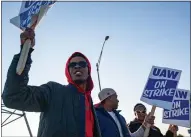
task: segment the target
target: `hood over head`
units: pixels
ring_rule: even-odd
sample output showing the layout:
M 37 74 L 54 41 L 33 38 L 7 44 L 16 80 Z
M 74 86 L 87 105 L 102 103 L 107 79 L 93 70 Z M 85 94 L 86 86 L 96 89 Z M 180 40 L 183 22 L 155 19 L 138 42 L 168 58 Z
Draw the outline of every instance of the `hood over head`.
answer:
M 69 68 L 68 68 L 70 61 L 73 57 L 79 56 L 84 58 L 88 64 L 88 69 L 89 77 L 87 79 L 87 88 L 86 92 L 87 92 L 90 93 L 94 86 L 91 75 L 91 65 L 87 57 L 83 54 L 79 52 L 76 52 L 72 54 L 67 61 L 65 69 L 65 74 L 67 78 L 68 83 L 73 85 L 78 88 L 79 91 L 81 92 L 85 92 L 82 88 L 81 88 L 75 83 L 74 82 L 71 77 L 70 73 L 69 72 Z

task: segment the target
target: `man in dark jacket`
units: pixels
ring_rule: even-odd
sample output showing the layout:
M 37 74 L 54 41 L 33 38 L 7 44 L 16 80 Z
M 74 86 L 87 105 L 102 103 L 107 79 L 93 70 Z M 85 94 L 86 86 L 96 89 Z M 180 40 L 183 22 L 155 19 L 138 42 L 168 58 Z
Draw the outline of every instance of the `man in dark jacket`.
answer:
M 139 129 L 143 122 L 147 114 L 147 110 L 145 106 L 143 104 L 139 103 L 134 106 L 134 111 L 136 118 L 128 124 L 129 130 L 132 132 L 138 131 L 136 130 Z M 153 125 L 155 124 L 153 124 L 150 129 L 149 136 L 150 137 L 174 137 L 174 133 L 176 136 L 176 133 L 178 129 L 178 127 L 174 125 L 170 125 L 168 131 L 167 130 L 166 135 L 163 135 L 160 130 L 160 129 L 155 126 Z
M 23 73 L 20 75 L 16 75 L 16 67 L 21 53 L 15 55 L 9 68 L 5 85 L 4 90 L 2 95 L 3 101 L 6 107 L 19 110 L 33 112 L 41 112 L 38 133 L 37 137 L 101 137 L 101 136 L 92 101 L 91 96 L 91 92 L 93 88 L 93 82 L 91 76 L 91 67 L 90 63 L 86 57 L 82 54 L 78 52 L 74 53 L 68 60 L 66 65 L 65 72 L 69 85 L 62 85 L 58 83 L 54 82 L 49 82 L 40 86 L 34 86 L 28 85 L 29 78 L 28 75 L 31 64 L 32 63 L 31 56 L 33 50 L 31 47 L 28 57 Z M 35 34 L 32 29 L 26 29 L 26 31 L 21 34 L 21 47 L 28 38 L 32 41 L 32 47 L 35 45 L 34 40 Z
M 120 114 L 118 113 L 121 111 L 117 111 L 118 105 L 119 100 L 117 99 L 117 95 L 115 91 L 111 88 L 104 88 L 98 95 L 101 102 L 101 103 L 95 105 L 98 119 L 101 131 L 102 137 L 143 137 L 144 132 L 146 123 L 150 123 L 151 125 L 154 121 L 154 117 L 149 117 L 148 115 L 142 126 L 133 133 L 129 132 L 129 131 L 126 125 L 126 121 L 124 117 Z

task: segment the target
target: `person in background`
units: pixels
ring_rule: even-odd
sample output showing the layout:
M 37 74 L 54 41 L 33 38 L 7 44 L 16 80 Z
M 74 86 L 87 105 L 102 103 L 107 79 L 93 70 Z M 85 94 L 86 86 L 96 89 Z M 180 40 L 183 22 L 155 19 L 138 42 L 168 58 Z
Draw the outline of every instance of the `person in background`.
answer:
M 15 55 L 9 68 L 5 85 L 2 97 L 5 106 L 9 108 L 25 111 L 34 112 L 41 112 L 39 125 L 38 132 L 38 137 L 101 137 L 101 135 L 96 115 L 91 96 L 91 92 L 94 86 L 91 76 L 91 66 L 89 61 L 86 56 L 81 53 L 77 52 L 73 53 L 69 58 L 66 64 L 65 71 L 66 76 L 69 84 L 64 85 L 51 81 L 43 85 L 37 86 L 28 85 L 29 78 L 28 74 L 32 63 L 31 56 L 34 49 L 31 48 L 29 52 L 28 57 L 25 68 L 21 75 L 16 74 L 16 70 L 17 64 L 21 53 Z M 32 42 L 32 47 L 34 47 L 35 43 L 35 32 L 31 29 L 28 28 L 20 35 L 21 39 L 21 49 L 23 46 L 25 41 L 29 38 Z M 43 66 L 39 66 L 39 71 L 39 77 L 45 68 Z M 49 67 L 54 68 L 53 62 L 51 62 Z M 68 51 L 66 49 L 63 53 Z
M 117 110 L 119 101 L 117 97 L 117 93 L 111 88 L 104 88 L 98 95 L 98 96 L 100 100 L 102 102 L 95 105 L 94 104 L 96 111 L 98 120 L 101 131 L 102 137 L 143 137 L 145 126 L 148 123 L 153 124 L 154 122 L 154 117 L 147 116 L 144 121 L 142 125 L 141 123 L 140 129 L 139 127 L 136 131 L 138 132 L 133 133 L 129 132 L 129 131 L 126 125 L 126 121 L 124 117 L 118 112 L 121 112 Z
M 135 119 L 132 121 L 127 125 L 130 131 L 133 132 L 138 131 L 136 130 L 140 128 L 140 127 L 144 121 L 144 120 L 147 115 L 147 110 L 145 106 L 141 103 L 137 103 L 134 107 L 134 109 Z M 154 125 L 154 124 L 155 123 L 151 124 L 151 126 L 150 130 L 149 135 L 148 137 L 176 137 L 178 129 L 178 127 L 174 125 L 170 125 L 168 130 L 167 131 L 165 135 L 162 134 L 159 128 Z

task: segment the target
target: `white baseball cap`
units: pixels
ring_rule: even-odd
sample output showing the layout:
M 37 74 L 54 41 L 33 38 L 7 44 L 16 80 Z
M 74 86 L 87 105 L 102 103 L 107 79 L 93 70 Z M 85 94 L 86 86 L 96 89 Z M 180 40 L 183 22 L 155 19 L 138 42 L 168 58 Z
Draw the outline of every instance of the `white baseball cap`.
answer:
M 103 89 L 99 92 L 98 96 L 101 102 L 110 96 L 116 94 L 115 90 L 111 88 L 105 88 Z

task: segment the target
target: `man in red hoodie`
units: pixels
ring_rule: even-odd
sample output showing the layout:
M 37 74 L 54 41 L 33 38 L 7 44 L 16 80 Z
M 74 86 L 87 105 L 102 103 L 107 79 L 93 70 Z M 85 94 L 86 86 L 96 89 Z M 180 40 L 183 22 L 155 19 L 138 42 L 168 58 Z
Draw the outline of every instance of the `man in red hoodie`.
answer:
M 40 86 L 34 86 L 28 85 L 29 78 L 28 75 L 30 67 L 32 62 L 31 57 L 31 53 L 33 52 L 33 48 L 31 48 L 29 52 L 27 61 L 23 72 L 20 76 L 16 74 L 16 67 L 21 53 L 15 55 L 9 68 L 5 85 L 4 90 L 2 95 L 3 101 L 6 107 L 19 110 L 33 112 L 41 112 L 38 133 L 37 137 L 101 137 L 101 135 L 97 119 L 93 105 L 91 97 L 91 92 L 93 88 L 93 82 L 91 76 L 91 66 L 89 61 L 86 56 L 81 53 L 77 52 L 71 55 L 67 62 L 65 70 L 65 74 L 67 78 L 69 85 L 64 85 L 54 82 L 49 82 Z M 26 40 L 29 39 L 32 41 L 32 47 L 34 47 L 35 43 L 35 32 L 31 29 L 26 29 L 26 31 L 21 34 L 21 48 Z M 41 72 L 38 73 L 43 73 L 43 68 Z

